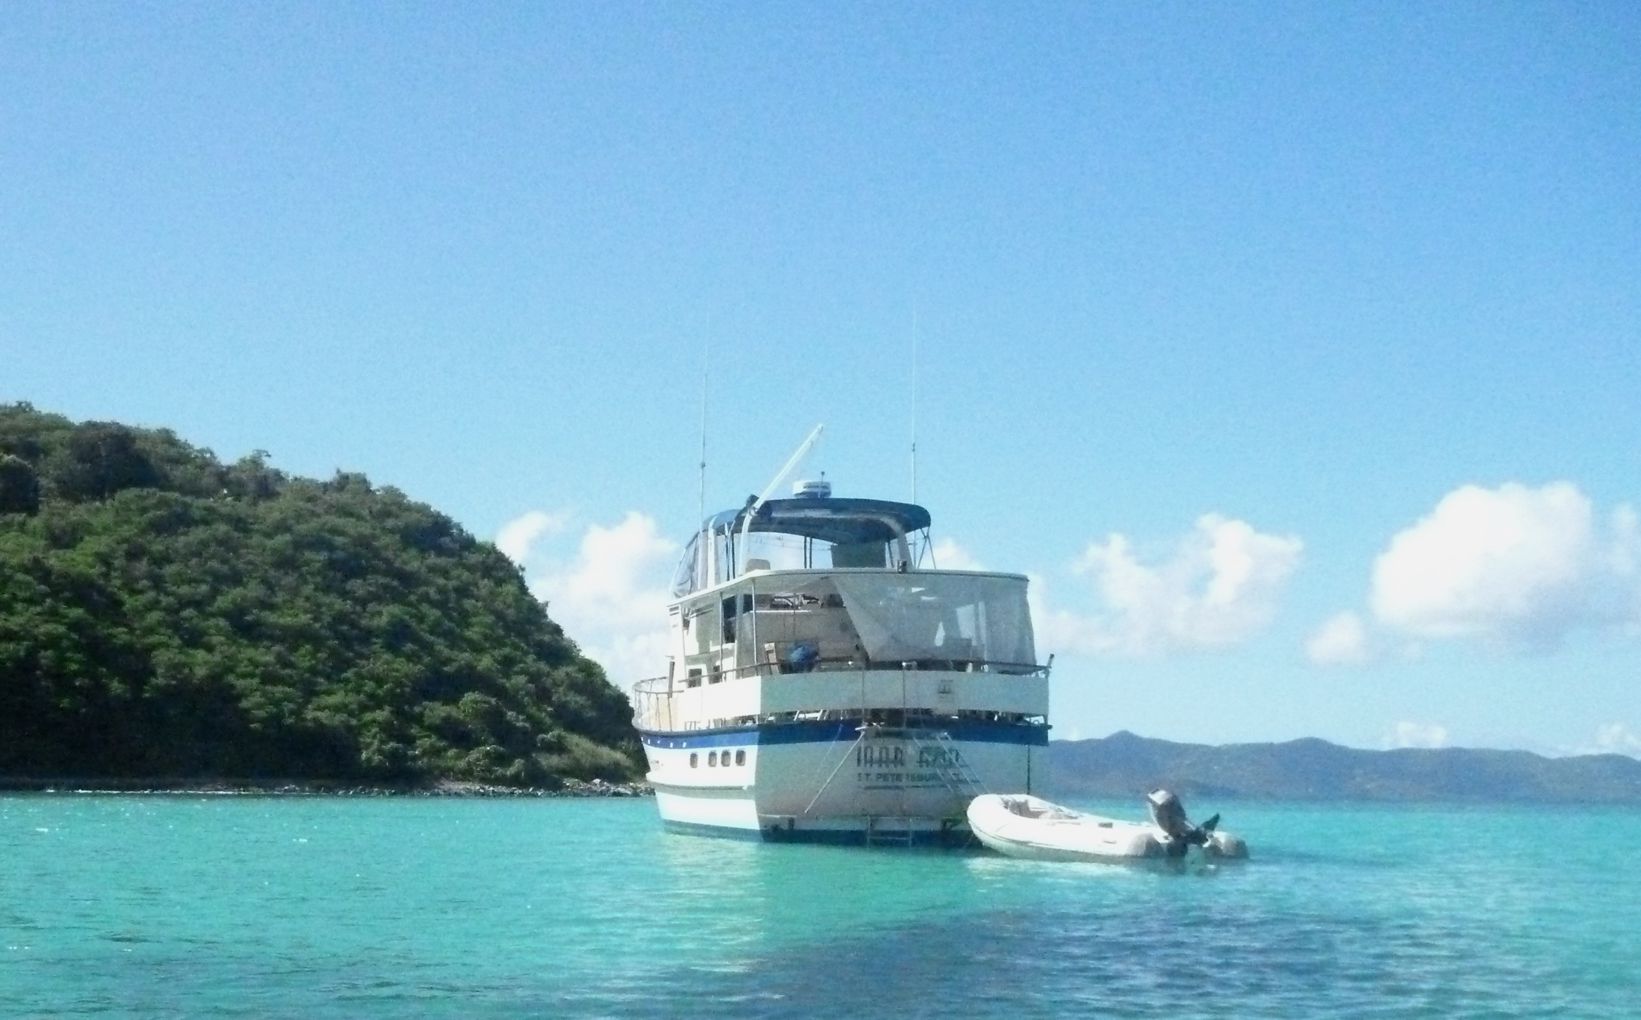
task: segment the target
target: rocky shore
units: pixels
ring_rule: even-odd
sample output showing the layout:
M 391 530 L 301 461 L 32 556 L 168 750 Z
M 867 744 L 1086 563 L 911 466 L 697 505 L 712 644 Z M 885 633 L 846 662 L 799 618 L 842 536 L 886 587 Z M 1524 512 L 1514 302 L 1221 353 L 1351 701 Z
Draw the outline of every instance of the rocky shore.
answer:
M 556 787 L 513 787 L 449 780 L 421 786 L 364 785 L 348 782 L 177 778 L 97 779 L 14 777 L 0 777 L 0 792 L 23 792 L 61 794 L 123 794 L 213 796 L 275 796 L 531 798 L 639 797 L 653 794 L 647 783 L 568 779 Z

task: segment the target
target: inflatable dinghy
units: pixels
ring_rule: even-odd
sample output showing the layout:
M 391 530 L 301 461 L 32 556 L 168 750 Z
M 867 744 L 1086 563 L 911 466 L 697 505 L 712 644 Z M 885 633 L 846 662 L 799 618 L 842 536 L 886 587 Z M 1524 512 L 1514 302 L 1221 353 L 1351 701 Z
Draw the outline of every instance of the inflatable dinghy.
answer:
M 1151 822 L 1131 822 L 1084 813 L 1026 794 L 987 794 L 973 798 L 966 814 L 973 834 L 988 848 L 1011 857 L 1051 860 L 1124 861 L 1182 858 L 1195 851 L 1208 858 L 1246 859 L 1248 849 L 1242 839 L 1217 829 L 1218 814 L 1199 827 L 1190 823 L 1177 796 L 1167 790 L 1157 790 L 1147 797 Z

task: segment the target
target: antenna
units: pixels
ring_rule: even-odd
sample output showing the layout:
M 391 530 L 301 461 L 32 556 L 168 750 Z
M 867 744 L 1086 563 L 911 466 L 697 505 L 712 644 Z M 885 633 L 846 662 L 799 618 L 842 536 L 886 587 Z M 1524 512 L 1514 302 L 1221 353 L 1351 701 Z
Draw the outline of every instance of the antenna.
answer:
M 707 432 L 709 365 L 709 346 L 707 341 L 703 341 L 701 416 L 700 455 L 699 469 L 700 473 L 700 518 L 704 521 L 706 517 L 705 510 L 706 469 L 707 465 Z
M 711 562 L 705 498 L 707 457 L 708 393 L 710 358 L 710 339 L 704 337 L 702 347 L 702 382 L 699 499 L 700 539 L 696 546 L 695 562 L 691 567 L 691 573 L 700 572 L 699 583 L 704 584 L 708 583 L 707 566 Z
M 910 452 L 911 503 L 916 503 L 917 497 L 917 428 L 919 365 L 919 320 L 917 304 L 914 300 L 913 309 L 912 337 Z

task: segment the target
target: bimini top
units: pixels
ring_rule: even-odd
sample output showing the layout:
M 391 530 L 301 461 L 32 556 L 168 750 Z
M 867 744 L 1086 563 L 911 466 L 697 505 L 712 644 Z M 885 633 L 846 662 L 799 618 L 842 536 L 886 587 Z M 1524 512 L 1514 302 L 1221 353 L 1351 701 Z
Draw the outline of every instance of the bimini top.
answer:
M 913 504 L 858 498 L 802 498 L 765 500 L 752 517 L 748 531 L 791 535 L 842 545 L 888 542 L 929 527 L 932 518 L 926 508 Z M 716 534 L 741 531 L 746 522 L 743 509 L 720 512 L 709 519 L 705 528 Z

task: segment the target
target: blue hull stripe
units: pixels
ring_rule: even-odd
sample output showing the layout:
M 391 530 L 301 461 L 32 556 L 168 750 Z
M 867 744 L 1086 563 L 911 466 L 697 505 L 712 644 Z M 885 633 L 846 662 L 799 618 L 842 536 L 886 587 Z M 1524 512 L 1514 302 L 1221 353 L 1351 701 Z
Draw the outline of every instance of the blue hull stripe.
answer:
M 859 719 L 770 723 L 713 730 L 700 730 L 683 732 L 639 731 L 643 744 L 650 747 L 671 748 L 706 748 L 808 743 L 853 742 L 858 735 Z M 945 731 L 953 740 L 1046 747 L 1048 743 L 1048 727 L 1022 725 L 973 720 L 948 720 L 927 730 L 932 734 Z

